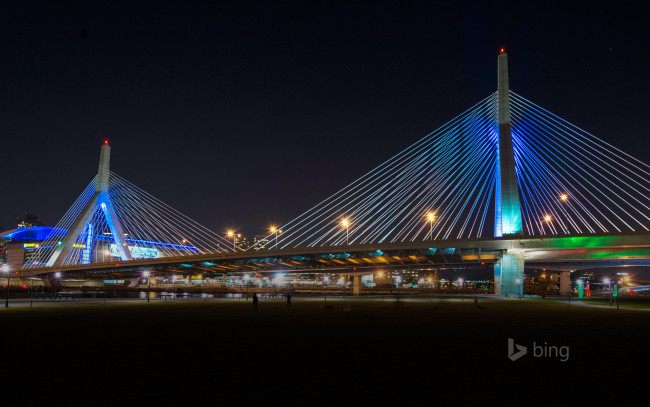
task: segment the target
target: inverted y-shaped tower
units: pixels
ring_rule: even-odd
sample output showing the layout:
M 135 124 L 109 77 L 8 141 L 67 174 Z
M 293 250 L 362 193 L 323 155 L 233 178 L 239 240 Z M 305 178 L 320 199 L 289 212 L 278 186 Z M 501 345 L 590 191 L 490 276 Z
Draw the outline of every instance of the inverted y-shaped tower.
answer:
M 132 256 L 126 242 L 123 229 L 116 214 L 108 192 L 109 185 L 110 163 L 110 146 L 107 140 L 101 148 L 100 159 L 95 192 L 73 224 L 63 239 L 57 245 L 47 264 L 48 267 L 56 266 L 60 266 L 72 248 L 79 237 L 89 225 L 88 222 L 97 208 L 100 208 L 105 218 L 110 230 L 120 257 L 122 261 L 132 260 Z M 89 234 L 92 235 L 92 229 Z

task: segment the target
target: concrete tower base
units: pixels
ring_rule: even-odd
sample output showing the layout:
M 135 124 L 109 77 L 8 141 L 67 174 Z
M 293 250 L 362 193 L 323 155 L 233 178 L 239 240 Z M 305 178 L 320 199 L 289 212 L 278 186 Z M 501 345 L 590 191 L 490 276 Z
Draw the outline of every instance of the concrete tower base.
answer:
M 523 295 L 524 265 L 524 253 L 520 252 L 506 251 L 494 266 L 494 272 L 495 278 L 494 280 L 495 294 L 499 295 L 518 296 Z
M 570 277 L 570 272 L 568 271 L 563 271 L 561 272 L 560 273 L 560 295 L 567 296 L 571 295 L 572 294 Z

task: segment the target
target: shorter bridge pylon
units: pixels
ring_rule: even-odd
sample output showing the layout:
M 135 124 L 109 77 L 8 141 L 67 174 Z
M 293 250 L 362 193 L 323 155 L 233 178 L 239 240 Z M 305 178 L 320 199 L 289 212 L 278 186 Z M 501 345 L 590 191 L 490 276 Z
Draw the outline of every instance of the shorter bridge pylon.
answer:
M 110 158 L 111 148 L 107 140 L 101 147 L 99 167 L 97 174 L 49 234 L 47 238 L 38 248 L 32 261 L 23 266 L 28 269 L 47 267 L 53 268 L 101 263 L 127 262 L 132 260 L 205 254 L 230 251 L 230 246 L 223 236 L 213 232 L 159 200 L 110 170 Z
M 127 244 L 122 226 L 119 219 L 116 214 L 109 192 L 110 158 L 110 153 L 111 149 L 107 140 L 101 147 L 99 166 L 95 191 L 93 195 L 74 222 L 69 231 L 56 247 L 52 255 L 47 263 L 47 267 L 60 266 L 70 251 L 75 245 L 78 239 L 84 231 L 88 235 L 87 244 L 93 239 L 94 229 L 89 221 L 92 215 L 100 208 L 103 215 L 115 242 L 115 246 L 121 260 L 126 261 L 133 259 Z M 89 256 L 85 256 L 88 258 L 81 260 L 90 262 Z M 83 247 L 88 251 L 91 249 Z

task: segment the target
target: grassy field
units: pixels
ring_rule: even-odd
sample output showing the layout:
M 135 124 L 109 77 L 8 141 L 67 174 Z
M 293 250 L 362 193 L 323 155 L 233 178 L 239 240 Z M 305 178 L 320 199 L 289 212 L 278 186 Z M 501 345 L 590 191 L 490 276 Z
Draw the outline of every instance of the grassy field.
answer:
M 16 396 L 48 397 L 52 394 L 135 400 L 175 402 L 236 400 L 242 403 L 265 402 L 271 404 L 335 404 L 342 401 L 367 403 L 388 400 L 431 404 L 442 400 L 478 403 L 495 397 L 501 405 L 517 403 L 528 398 L 532 401 L 582 400 L 582 393 L 623 384 L 628 388 L 640 388 L 646 376 L 630 374 L 632 367 L 645 366 L 650 360 L 646 351 L 650 312 L 581 307 L 550 300 L 479 301 L 480 309 L 472 300 L 456 301 L 395 302 L 378 300 L 350 301 L 350 312 L 345 312 L 345 302 L 295 299 L 291 309 L 282 301 L 263 301 L 255 313 L 250 302 L 229 301 L 80 304 L 1 309 L 2 348 L 7 352 L 9 377 Z M 569 358 L 565 363 L 554 357 L 533 357 L 533 342 L 539 346 L 570 346 Z M 513 363 L 507 358 L 507 337 L 529 348 L 527 355 Z

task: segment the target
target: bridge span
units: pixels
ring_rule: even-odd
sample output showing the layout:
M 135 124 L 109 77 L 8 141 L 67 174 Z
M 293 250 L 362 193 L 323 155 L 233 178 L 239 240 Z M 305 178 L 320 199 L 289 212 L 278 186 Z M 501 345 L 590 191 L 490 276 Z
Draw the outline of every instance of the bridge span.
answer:
M 509 90 L 507 55 L 503 49 L 498 56 L 498 80 L 496 92 L 287 223 L 271 228 L 262 245 L 237 251 L 236 230 L 224 234 L 207 229 L 110 170 L 110 147 L 107 140 L 102 147 L 98 173 L 48 236 L 38 243 L 25 243 L 26 255 L 16 259 L 15 275 L 29 277 L 64 271 L 68 275 L 106 275 L 125 276 L 145 271 L 156 273 L 198 272 L 203 273 L 335 272 L 359 275 L 384 267 L 407 267 L 481 264 L 494 267 L 495 294 L 522 295 L 524 267 L 547 268 L 561 271 L 561 292 L 569 292 L 569 270 L 650 264 L 650 166 Z
M 431 240 L 393 243 L 353 244 L 346 246 L 331 246 L 260 250 L 253 250 L 147 259 L 24 269 L 17 274 L 22 277 L 45 275 L 57 272 L 80 275 L 101 273 L 128 274 L 145 270 L 158 271 L 185 271 L 189 268 L 195 268 L 204 273 L 245 272 L 338 272 L 345 273 L 370 271 L 384 266 L 465 265 L 476 263 L 496 264 L 507 254 L 523 257 L 527 267 L 535 268 L 541 265 L 559 271 L 608 267 L 613 266 L 650 265 L 650 233 L 627 233 L 618 235 L 589 235 L 552 237 L 542 236 L 516 239 L 507 238 L 446 240 Z

